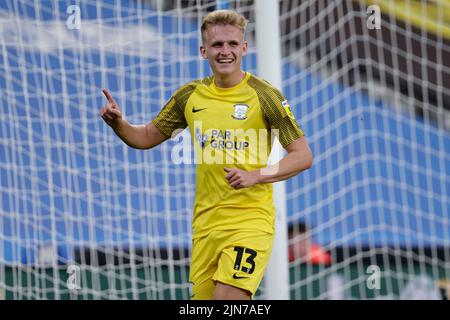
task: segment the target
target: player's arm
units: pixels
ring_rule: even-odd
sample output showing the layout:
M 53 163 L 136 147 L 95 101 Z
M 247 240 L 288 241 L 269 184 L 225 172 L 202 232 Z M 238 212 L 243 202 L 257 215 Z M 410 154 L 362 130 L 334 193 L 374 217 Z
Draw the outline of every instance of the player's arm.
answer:
M 241 169 L 233 168 L 234 169 L 227 168 L 223 169 L 227 172 L 226 177 L 231 187 L 236 188 L 236 189 L 249 187 L 258 183 L 271 183 L 284 180 L 294 176 L 311 167 L 313 162 L 313 156 L 305 137 L 303 136 L 295 140 L 285 147 L 287 155 L 277 163 L 271 166 L 257 170 L 247 171 Z
M 309 169 L 312 165 L 313 161 L 313 156 L 306 139 L 304 135 L 285 147 L 287 155 L 277 163 L 269 167 L 257 170 L 258 176 L 258 183 L 271 183 L 284 180 L 294 176 L 305 170 Z
M 158 145 L 169 138 L 165 135 L 152 123 L 145 125 L 133 125 L 129 123 L 122 117 L 122 113 L 118 105 L 106 88 L 102 90 L 108 101 L 104 107 L 100 110 L 100 114 L 103 119 L 125 143 L 131 147 L 139 149 L 148 149 Z

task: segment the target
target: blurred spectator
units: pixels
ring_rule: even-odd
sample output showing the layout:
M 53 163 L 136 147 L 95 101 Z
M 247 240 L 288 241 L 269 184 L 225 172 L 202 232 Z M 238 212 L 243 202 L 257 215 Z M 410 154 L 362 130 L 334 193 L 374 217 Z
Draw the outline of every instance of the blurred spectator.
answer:
M 441 279 L 438 283 L 438 284 L 442 298 L 442 300 L 449 300 L 450 294 L 450 280 L 445 279 Z
M 303 262 L 314 264 L 319 264 L 328 265 L 332 263 L 331 255 L 317 243 L 314 243 L 310 236 L 310 232 L 304 223 L 300 222 L 296 224 L 290 224 L 288 227 L 288 241 L 289 245 L 288 250 L 289 263 L 295 261 L 299 259 Z

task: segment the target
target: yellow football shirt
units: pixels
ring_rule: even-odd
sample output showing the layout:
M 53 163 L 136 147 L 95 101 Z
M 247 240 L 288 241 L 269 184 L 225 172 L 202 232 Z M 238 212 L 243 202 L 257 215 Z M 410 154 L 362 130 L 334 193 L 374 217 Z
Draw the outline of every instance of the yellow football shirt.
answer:
M 175 130 L 189 127 L 194 146 L 196 165 L 196 190 L 193 221 L 193 237 L 198 238 L 206 235 L 213 230 L 255 229 L 273 234 L 275 218 L 271 184 L 258 184 L 248 188 L 236 189 L 229 186 L 224 168 L 239 168 L 248 171 L 266 167 L 273 136 L 277 135 L 283 148 L 304 134 L 291 112 L 286 98 L 275 88 L 265 81 L 246 71 L 245 79 L 232 88 L 220 88 L 215 85 L 213 76 L 191 82 L 178 89 L 152 122 L 161 132 L 170 137 Z

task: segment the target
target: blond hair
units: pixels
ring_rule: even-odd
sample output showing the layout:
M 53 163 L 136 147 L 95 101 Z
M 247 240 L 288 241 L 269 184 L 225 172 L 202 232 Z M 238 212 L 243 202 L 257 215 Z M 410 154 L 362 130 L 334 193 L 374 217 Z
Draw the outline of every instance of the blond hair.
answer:
M 244 35 L 248 21 L 244 16 L 232 10 L 217 10 L 212 12 L 211 12 L 203 18 L 201 29 L 202 40 L 203 40 L 206 32 L 210 25 L 230 25 L 238 27 Z

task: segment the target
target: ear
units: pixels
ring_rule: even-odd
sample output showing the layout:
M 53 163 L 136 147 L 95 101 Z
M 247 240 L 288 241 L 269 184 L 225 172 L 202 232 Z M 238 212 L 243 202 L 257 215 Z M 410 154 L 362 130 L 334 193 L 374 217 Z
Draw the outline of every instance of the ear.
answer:
M 248 42 L 246 41 L 244 41 L 242 49 L 242 56 L 245 56 L 247 52 L 248 44 Z
M 206 52 L 206 48 L 204 46 L 200 46 L 200 53 L 203 58 L 206 59 L 208 58 Z

